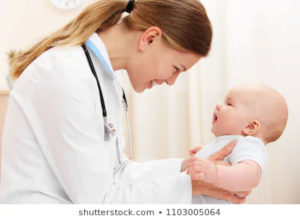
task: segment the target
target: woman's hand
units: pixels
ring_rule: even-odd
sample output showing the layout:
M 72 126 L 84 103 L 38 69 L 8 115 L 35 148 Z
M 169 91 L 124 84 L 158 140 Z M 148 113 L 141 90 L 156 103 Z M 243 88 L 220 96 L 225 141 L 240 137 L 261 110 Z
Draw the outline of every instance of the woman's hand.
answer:
M 210 160 L 216 164 L 228 164 L 228 163 L 223 161 L 223 160 L 227 155 L 231 153 L 237 142 L 235 139 L 234 141 L 232 141 L 221 149 L 221 150 L 212 155 L 208 158 Z M 193 156 L 200 150 L 202 149 L 202 146 L 198 146 L 190 150 L 189 153 L 191 157 L 192 158 L 184 159 L 182 162 L 181 168 L 181 172 L 185 171 L 187 169 L 187 165 L 193 160 Z
M 240 204 L 245 202 L 246 198 L 247 197 L 242 197 L 238 195 L 237 196 L 234 192 L 230 192 L 220 188 L 218 188 L 210 184 L 203 181 L 196 180 L 192 180 L 192 194 L 195 195 L 206 195 L 211 197 L 229 201 L 235 204 Z M 244 192 L 240 194 L 242 194 L 246 196 L 248 192 Z
M 246 195 L 247 196 L 251 192 L 238 192 L 240 193 L 230 192 L 216 187 L 211 184 L 205 182 L 200 180 L 192 180 L 193 194 L 194 195 L 205 195 L 210 196 L 215 198 L 227 200 L 233 203 L 237 204 L 245 202 Z M 230 165 L 229 163 L 223 161 L 224 158 L 231 153 L 237 142 L 236 139 L 225 146 L 219 151 L 209 157 L 210 158 L 207 159 L 215 164 Z M 185 160 L 184 167 L 186 169 L 188 165 L 193 163 L 193 161 L 198 161 L 190 157 L 190 159 Z M 193 156 L 197 151 L 201 149 L 201 148 L 197 147 L 199 148 L 195 148 L 190 151 L 190 155 Z
M 237 140 L 234 140 L 232 141 L 226 145 L 220 150 L 209 157 L 208 159 L 212 161 L 213 162 L 217 163 L 221 161 L 223 161 L 224 158 L 231 153 L 237 142 Z

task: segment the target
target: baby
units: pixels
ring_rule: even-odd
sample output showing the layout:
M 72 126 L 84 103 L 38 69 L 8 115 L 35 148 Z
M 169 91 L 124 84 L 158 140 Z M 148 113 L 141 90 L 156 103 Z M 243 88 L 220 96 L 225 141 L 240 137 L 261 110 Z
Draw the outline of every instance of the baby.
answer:
M 216 137 L 215 142 L 205 146 L 199 151 L 195 155 L 198 159 L 189 163 L 187 172 L 193 180 L 201 180 L 212 184 L 217 187 L 234 192 L 241 192 L 248 191 L 257 186 L 266 165 L 268 158 L 265 145 L 278 139 L 281 135 L 286 125 L 288 116 L 288 110 L 287 105 L 284 99 L 279 93 L 272 89 L 265 86 L 253 84 L 245 84 L 237 86 L 230 90 L 225 99 L 224 103 L 217 105 L 213 114 L 212 131 Z M 237 140 L 237 143 L 231 154 L 227 156 L 224 160 L 232 165 L 230 166 L 215 164 L 209 160 L 205 159 L 220 149 L 233 140 Z M 193 196 L 193 203 L 200 203 L 204 204 L 217 203 L 229 203 L 228 201 L 216 199 L 206 196 Z

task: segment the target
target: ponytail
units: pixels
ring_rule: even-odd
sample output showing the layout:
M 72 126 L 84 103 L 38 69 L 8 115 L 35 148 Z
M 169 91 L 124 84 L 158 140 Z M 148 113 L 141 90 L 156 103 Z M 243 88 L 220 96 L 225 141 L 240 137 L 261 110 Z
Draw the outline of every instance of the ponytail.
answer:
M 28 50 L 23 52 L 19 52 L 14 61 L 10 65 L 12 79 L 16 79 L 19 77 L 29 64 L 44 52 L 53 47 L 61 45 L 81 45 L 89 38 L 91 34 L 95 32 L 99 32 L 116 24 L 120 20 L 122 13 L 126 10 L 127 1 L 121 0 L 103 0 L 95 2 L 86 8 L 76 17 L 66 25 L 49 36 L 43 39 L 37 43 Z

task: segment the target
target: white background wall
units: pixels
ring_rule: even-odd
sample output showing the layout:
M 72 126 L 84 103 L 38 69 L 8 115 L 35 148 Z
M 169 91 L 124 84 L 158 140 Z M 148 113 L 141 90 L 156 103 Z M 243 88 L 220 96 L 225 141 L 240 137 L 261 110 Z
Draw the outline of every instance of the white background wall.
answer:
M 12 49 L 23 49 L 29 47 L 43 37 L 49 34 L 65 24 L 77 14 L 83 8 L 95 0 L 83 0 L 81 5 L 77 8 L 72 10 L 62 10 L 55 7 L 51 2 L 51 0 L 0 0 L 0 73 L 0 90 L 6 89 L 8 88 L 6 82 L 5 77 L 8 72 L 8 69 L 6 52 Z

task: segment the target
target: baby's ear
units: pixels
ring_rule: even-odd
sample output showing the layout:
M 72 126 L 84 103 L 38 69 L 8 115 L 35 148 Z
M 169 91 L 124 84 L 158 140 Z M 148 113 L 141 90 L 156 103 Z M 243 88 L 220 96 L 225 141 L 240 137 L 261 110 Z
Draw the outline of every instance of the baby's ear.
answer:
M 261 127 L 261 123 L 257 120 L 252 120 L 254 121 L 250 121 L 246 127 L 244 127 L 242 131 L 244 135 L 249 135 L 253 136 L 257 134 L 259 131 Z

